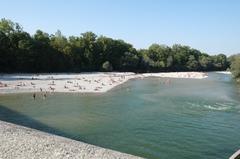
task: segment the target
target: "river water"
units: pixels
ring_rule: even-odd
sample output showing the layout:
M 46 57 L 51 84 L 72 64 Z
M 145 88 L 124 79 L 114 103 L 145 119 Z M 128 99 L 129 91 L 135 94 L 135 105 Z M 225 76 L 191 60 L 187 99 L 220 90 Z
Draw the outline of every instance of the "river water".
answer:
M 158 158 L 164 159 L 171 158 L 186 159 L 199 158 L 216 159 L 227 158 L 233 153 L 240 148 L 240 88 L 232 79 L 230 75 L 215 73 L 209 73 L 209 77 L 205 79 L 174 79 L 158 78 L 135 79 L 117 87 L 107 93 L 99 94 L 74 94 L 60 93 L 49 95 L 44 100 L 39 93 L 34 101 L 31 94 L 12 94 L 0 96 L 0 120 L 6 121 L 30 127 L 103 147 L 108 148 L 135 155 L 153 159 Z

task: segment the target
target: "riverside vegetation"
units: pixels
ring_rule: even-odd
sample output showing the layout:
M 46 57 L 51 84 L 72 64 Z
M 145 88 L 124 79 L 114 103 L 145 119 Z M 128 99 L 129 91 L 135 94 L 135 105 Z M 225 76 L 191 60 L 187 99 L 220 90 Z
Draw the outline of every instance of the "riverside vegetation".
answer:
M 231 69 L 236 77 L 239 77 L 239 58 L 231 58 L 233 63 L 227 59 L 226 55 L 220 54 L 211 56 L 198 50 L 185 46 L 177 44 L 170 47 L 165 45 L 153 44 L 147 49 L 140 49 L 138 50 L 131 45 L 122 40 L 118 40 L 103 36 L 98 36 L 92 32 L 87 32 L 83 33 L 79 36 L 74 36 L 66 37 L 58 30 L 53 36 L 38 29 L 35 34 L 31 35 L 23 30 L 23 29 L 19 24 L 3 18 L 0 22 L 0 72 L 4 73 L 25 72 L 39 73 L 40 72 L 71 72 L 94 71 L 131 71 L 135 72 L 188 71 L 217 71 L 226 70 L 231 65 Z
M 237 80 L 237 82 L 240 82 L 240 54 L 236 54 L 238 55 L 233 55 L 229 57 L 229 60 L 231 64 L 230 67 L 230 69 L 233 75 Z

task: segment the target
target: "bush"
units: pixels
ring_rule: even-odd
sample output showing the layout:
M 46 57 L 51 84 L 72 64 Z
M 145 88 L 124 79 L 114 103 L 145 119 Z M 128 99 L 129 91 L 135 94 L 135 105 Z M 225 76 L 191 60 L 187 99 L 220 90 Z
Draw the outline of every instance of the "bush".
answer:
M 102 68 L 103 71 L 112 71 L 113 69 L 113 68 L 110 62 L 108 61 L 107 61 L 103 63 Z
M 231 66 L 229 67 L 231 67 L 231 71 L 234 77 L 238 79 L 240 78 L 240 55 L 238 55 L 234 57 L 231 62 Z

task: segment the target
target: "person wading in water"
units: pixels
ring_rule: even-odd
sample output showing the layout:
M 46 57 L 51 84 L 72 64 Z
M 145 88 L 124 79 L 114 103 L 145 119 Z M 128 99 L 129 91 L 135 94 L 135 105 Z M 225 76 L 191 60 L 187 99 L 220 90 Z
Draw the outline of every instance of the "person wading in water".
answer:
M 44 93 L 43 97 L 45 100 L 47 96 L 46 93 Z
M 33 94 L 33 98 L 35 101 L 36 95 L 36 93 Z

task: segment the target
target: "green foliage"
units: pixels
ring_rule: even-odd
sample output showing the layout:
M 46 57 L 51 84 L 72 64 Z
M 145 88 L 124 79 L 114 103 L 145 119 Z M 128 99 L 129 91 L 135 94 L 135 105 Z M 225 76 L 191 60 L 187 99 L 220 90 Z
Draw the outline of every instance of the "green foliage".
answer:
M 0 30 L 4 33 L 8 35 L 9 34 L 16 32 L 21 32 L 22 30 L 21 26 L 17 23 L 15 23 L 10 20 L 4 19 L 5 18 L 1 19 L 0 24 Z
M 194 55 L 189 55 L 189 56 L 188 60 L 187 65 L 186 65 L 189 70 L 194 70 L 194 71 L 198 70 L 199 64 L 199 63 L 196 59 Z
M 237 80 L 238 78 L 238 82 L 240 78 L 240 55 L 234 55 L 236 56 L 232 56 L 230 61 L 231 61 L 230 69 L 233 75 Z
M 110 62 L 108 61 L 107 61 L 103 63 L 102 68 L 103 71 L 112 71 L 113 69 L 113 68 Z
M 220 55 L 216 55 L 212 57 L 214 67 L 218 70 L 222 70 L 222 68 L 227 69 L 228 65 L 227 58 L 224 54 L 218 54 Z
M 210 56 L 206 55 L 205 56 L 204 54 L 199 57 L 199 62 L 200 66 L 202 69 L 203 70 L 205 71 L 210 69 L 208 68 L 212 68 L 212 60 Z
M 188 46 L 174 45 L 171 47 L 165 45 L 153 44 L 147 49 L 137 50 L 130 44 L 124 41 L 103 36 L 98 36 L 92 32 L 83 33 L 79 36 L 74 36 L 66 37 L 58 30 L 53 36 L 40 30 L 37 30 L 33 37 L 26 32 L 25 33 L 19 24 L 3 18 L 0 22 L 0 72 L 70 72 L 93 71 L 98 71 L 102 70 L 109 71 L 133 71 L 137 72 L 182 71 L 202 71 L 225 70 L 228 66 L 228 62 L 226 56 L 222 54 L 213 56 L 210 56 Z

